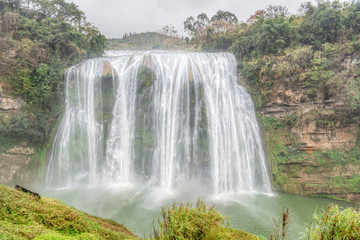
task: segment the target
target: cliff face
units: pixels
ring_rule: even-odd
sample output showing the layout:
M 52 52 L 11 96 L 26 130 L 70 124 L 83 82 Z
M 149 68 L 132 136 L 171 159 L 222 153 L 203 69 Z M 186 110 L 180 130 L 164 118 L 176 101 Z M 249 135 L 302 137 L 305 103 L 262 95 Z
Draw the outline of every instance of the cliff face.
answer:
M 18 98 L 7 95 L 3 89 L 5 86 L 5 84 L 1 83 L 0 84 L 0 111 L 3 113 L 20 110 L 21 107 L 24 106 L 24 101 L 20 98 Z
M 268 157 L 271 163 L 271 172 L 274 185 L 278 190 L 294 194 L 322 196 L 347 200 L 360 203 L 360 159 L 359 132 L 360 112 L 352 106 L 353 102 L 349 101 L 349 94 L 353 81 L 359 81 L 360 62 L 358 57 L 345 57 L 338 67 L 331 69 L 334 73 L 327 81 L 337 81 L 336 86 L 325 88 L 322 84 L 312 87 L 293 81 L 296 75 L 283 78 L 275 75 L 272 79 L 268 76 L 263 77 L 268 79 L 263 81 L 272 81 L 270 88 L 265 85 L 257 85 L 257 91 L 263 94 L 266 104 L 258 105 L 258 115 L 264 127 L 264 134 L 266 138 Z M 317 94 L 314 98 L 308 91 L 315 87 Z M 244 78 L 240 78 L 243 84 L 248 84 Z
M 29 147 L 24 144 L 16 145 L 13 148 L 3 151 L 0 156 L 0 182 L 4 184 L 12 185 L 27 182 L 29 183 L 35 180 L 33 175 L 28 170 L 32 168 L 31 164 L 32 162 L 32 158 L 34 154 L 34 147 Z
M 6 138 L 7 139 L 1 138 L 0 154 L 0 183 L 7 184 L 11 185 L 24 182 L 34 181 L 35 175 L 29 170 L 33 168 L 32 164 L 34 155 L 34 147 L 29 145 L 29 143 L 20 139 L 10 138 L 12 139 Z M 24 101 L 20 98 L 9 95 L 6 90 L 8 86 L 7 87 L 4 83 L 0 83 L 0 118 L 5 119 L 5 120 L 11 118 L 11 116 L 17 113 L 21 112 L 21 108 L 25 105 Z

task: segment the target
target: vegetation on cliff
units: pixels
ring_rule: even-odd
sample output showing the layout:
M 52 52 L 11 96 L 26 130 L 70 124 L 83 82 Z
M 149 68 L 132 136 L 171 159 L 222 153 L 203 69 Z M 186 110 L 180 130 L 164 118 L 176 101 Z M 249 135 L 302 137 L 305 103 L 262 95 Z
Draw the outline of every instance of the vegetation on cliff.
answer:
M 261 95 L 263 102 L 259 102 L 260 105 L 271 101 L 271 94 L 277 94 L 273 90 L 279 86 L 279 81 L 287 89 L 306 88 L 306 92 L 301 101 L 309 99 L 315 102 L 323 102 L 327 100 L 341 92 L 346 99 L 346 103 L 353 111 L 360 108 L 359 75 L 358 62 L 355 61 L 360 50 L 360 29 L 359 25 L 360 19 L 360 2 L 356 1 L 341 3 L 337 1 L 319 1 L 316 6 L 309 2 L 302 4 L 299 15 L 290 15 L 286 7 L 280 6 L 270 6 L 265 10 L 256 11 L 246 22 L 238 24 L 236 16 L 229 12 L 220 11 L 210 19 L 203 13 L 198 15 L 196 20 L 191 16 L 184 23 L 184 27 L 192 36 L 191 42 L 198 45 L 205 50 L 231 50 L 238 59 L 240 73 Z M 283 100 L 287 96 L 278 96 Z
M 62 76 L 65 68 L 74 64 L 87 57 L 98 56 L 102 54 L 105 47 L 105 38 L 96 28 L 86 21 L 84 13 L 73 3 L 68 3 L 63 0 L 22 0 L 10 1 L 0 0 L 0 81 L 3 85 L 3 90 L 6 94 L 21 97 L 26 103 L 21 112 L 15 113 L 8 116 L 0 116 L 0 138 L 14 138 L 27 140 L 33 143 L 42 143 L 48 135 L 52 123 L 59 113 L 63 100 L 63 83 Z

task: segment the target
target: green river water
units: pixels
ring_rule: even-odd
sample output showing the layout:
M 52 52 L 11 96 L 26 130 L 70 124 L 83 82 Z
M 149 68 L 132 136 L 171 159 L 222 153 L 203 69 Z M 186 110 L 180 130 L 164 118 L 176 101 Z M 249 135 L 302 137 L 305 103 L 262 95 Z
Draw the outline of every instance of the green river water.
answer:
M 335 203 L 345 207 L 350 205 L 346 203 L 324 198 L 307 197 L 278 193 L 272 195 L 254 194 L 243 194 L 214 196 L 203 194 L 194 185 L 187 189 L 168 192 L 162 190 L 131 188 L 119 190 L 118 188 L 80 188 L 53 190 L 45 189 L 41 191 L 43 195 L 59 199 L 71 206 L 94 215 L 115 220 L 123 224 L 140 237 L 149 238 L 151 234 L 153 222 L 156 226 L 157 221 L 160 216 L 162 206 L 169 206 L 174 203 L 185 202 L 195 203 L 199 199 L 204 200 L 209 207 L 213 205 L 224 215 L 228 217 L 229 224 L 232 228 L 239 229 L 268 238 L 274 229 L 274 222 L 278 220 L 282 212 L 288 208 L 290 211 L 290 222 L 287 239 L 301 239 L 301 235 L 307 226 L 311 221 L 313 213 L 316 209 L 326 209 L 330 203 Z

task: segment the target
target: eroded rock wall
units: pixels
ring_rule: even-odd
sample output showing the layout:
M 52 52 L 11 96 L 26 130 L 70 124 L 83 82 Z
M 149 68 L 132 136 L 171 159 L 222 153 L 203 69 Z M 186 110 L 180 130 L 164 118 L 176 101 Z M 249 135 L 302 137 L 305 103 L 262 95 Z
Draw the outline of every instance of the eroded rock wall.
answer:
M 34 147 L 29 145 L 26 141 L 22 141 L 21 139 L 10 138 L 6 138 L 1 135 L 0 158 L 0 184 L 14 185 L 20 183 L 30 182 L 34 181 L 36 177 L 32 171 L 29 170 L 33 168 L 32 164 L 34 155 Z M 10 87 L 5 84 L 0 82 L 0 118 L 5 119 L 9 118 L 14 114 L 20 112 L 25 103 L 21 98 L 13 96 L 7 93 L 6 89 Z
M 346 95 L 349 91 L 351 81 L 358 81 L 359 77 L 360 62 L 356 56 L 346 57 L 339 68 L 334 70 L 335 74 L 330 81 L 338 81 L 337 89 L 324 89 L 319 85 L 316 99 L 309 94 L 309 88 L 301 84 L 295 84 L 291 77 L 283 79 L 274 79 L 271 87 L 265 87 L 257 91 L 264 93 L 267 102 L 258 108 L 258 119 L 262 122 L 267 145 L 268 158 L 270 162 L 273 182 L 276 189 L 293 194 L 321 196 L 352 201 L 360 204 L 360 112 L 352 107 Z M 243 83 L 245 79 L 240 79 Z

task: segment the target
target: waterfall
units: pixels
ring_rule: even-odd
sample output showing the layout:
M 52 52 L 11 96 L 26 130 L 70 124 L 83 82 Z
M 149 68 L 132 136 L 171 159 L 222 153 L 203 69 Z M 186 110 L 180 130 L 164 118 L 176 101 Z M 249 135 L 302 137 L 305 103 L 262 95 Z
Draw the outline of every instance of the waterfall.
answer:
M 112 51 L 102 58 L 92 59 L 71 68 L 66 73 L 66 109 L 55 137 L 46 175 L 46 181 L 49 186 L 62 187 L 84 184 L 91 186 L 108 183 L 131 184 L 146 184 L 169 190 L 177 188 L 190 181 L 198 181 L 209 187 L 209 191 L 214 194 L 229 192 L 252 192 L 267 193 L 271 192 L 265 157 L 253 104 L 249 95 L 244 88 L 237 84 L 237 61 L 231 53 L 197 53 L 154 51 L 142 52 Z

